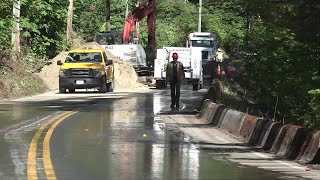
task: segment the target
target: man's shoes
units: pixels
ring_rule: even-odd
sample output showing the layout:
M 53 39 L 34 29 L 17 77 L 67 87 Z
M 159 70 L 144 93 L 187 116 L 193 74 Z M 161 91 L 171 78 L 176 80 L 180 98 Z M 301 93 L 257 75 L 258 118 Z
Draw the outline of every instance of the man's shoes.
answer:
M 176 107 L 176 109 L 179 109 L 179 104 L 177 104 Z
M 170 107 L 173 108 L 176 106 L 173 104 L 172 103 Z

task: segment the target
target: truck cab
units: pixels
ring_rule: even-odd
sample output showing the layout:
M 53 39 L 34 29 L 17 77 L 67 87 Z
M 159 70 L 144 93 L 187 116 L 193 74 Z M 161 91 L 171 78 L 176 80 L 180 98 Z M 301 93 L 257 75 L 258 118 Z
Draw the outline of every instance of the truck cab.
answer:
M 195 33 L 190 33 L 187 42 L 187 47 L 189 47 L 196 51 L 197 51 L 201 52 L 201 56 L 202 62 L 213 61 L 215 60 L 215 55 L 217 51 L 217 39 L 215 34 L 211 32 L 193 32 Z
M 108 92 L 112 92 L 114 84 L 114 69 L 113 60 L 108 60 L 104 49 L 93 49 L 88 48 L 84 49 L 77 49 L 69 51 L 64 61 L 59 60 L 56 64 L 60 66 L 59 77 L 59 93 L 65 93 L 67 89 L 71 93 L 75 92 L 75 89 L 92 89 L 94 88 L 100 90 L 98 91 L 103 93 Z

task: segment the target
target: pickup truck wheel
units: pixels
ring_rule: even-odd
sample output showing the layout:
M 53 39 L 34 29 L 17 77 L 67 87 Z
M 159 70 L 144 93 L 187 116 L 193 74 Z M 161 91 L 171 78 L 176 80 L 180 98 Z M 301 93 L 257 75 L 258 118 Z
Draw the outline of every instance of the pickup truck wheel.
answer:
M 75 89 L 68 89 L 69 93 L 75 93 Z
M 64 88 L 59 87 L 59 93 L 66 93 L 66 89 Z
M 99 90 L 100 93 L 106 93 L 107 92 L 107 88 L 106 79 L 107 78 L 103 77 L 102 82 L 102 84 Z
M 114 78 L 109 84 L 108 82 L 107 88 L 108 92 L 113 92 L 114 88 Z

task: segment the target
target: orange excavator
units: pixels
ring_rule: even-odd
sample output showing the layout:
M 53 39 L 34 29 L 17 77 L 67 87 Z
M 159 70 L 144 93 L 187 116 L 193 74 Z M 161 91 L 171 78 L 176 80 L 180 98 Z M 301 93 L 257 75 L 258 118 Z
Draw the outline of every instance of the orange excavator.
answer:
M 96 42 L 100 44 L 104 49 L 106 49 L 115 56 L 118 57 L 124 61 L 126 61 L 133 65 L 138 73 L 143 74 L 148 74 L 153 73 L 153 60 L 156 53 L 156 39 L 155 35 L 156 17 L 156 6 L 157 0 L 145 0 L 145 1 L 136 6 L 126 18 L 123 32 L 116 30 L 109 31 L 103 32 L 99 32 L 96 36 Z M 141 21 L 145 17 L 147 17 L 148 37 L 148 43 L 146 48 L 143 48 L 141 44 L 134 42 L 134 39 L 136 31 L 136 26 L 137 22 Z
M 155 35 L 156 19 L 156 6 L 157 0 L 145 0 L 145 1 L 141 3 L 127 16 L 124 27 L 123 36 L 123 42 L 124 44 L 128 44 L 132 42 L 133 40 L 133 33 L 135 32 L 136 28 L 136 23 L 141 20 L 145 17 L 147 17 L 148 37 L 148 44 L 147 49 L 154 51 L 156 50 L 156 39 Z

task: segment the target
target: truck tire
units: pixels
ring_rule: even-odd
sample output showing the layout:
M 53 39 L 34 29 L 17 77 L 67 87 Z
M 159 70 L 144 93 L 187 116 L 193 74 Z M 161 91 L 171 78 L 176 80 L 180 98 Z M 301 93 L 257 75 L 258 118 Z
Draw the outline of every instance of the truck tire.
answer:
M 71 93 L 75 93 L 75 89 L 68 89 L 68 92 Z
M 102 84 L 99 90 L 100 93 L 106 93 L 107 91 L 106 77 L 104 76 L 102 79 Z
M 109 83 L 108 82 L 107 88 L 108 93 L 109 92 L 113 92 L 114 90 L 114 79 Z
M 61 87 L 59 87 L 59 93 L 66 93 L 66 89 Z
M 198 91 L 199 89 L 199 84 L 193 84 L 193 91 Z

